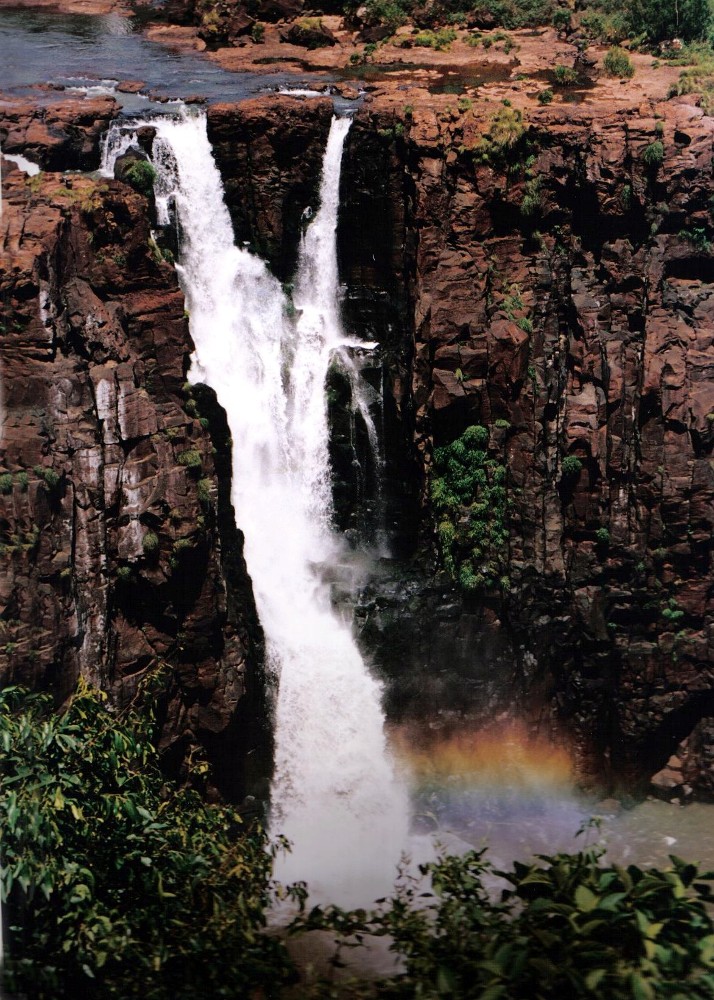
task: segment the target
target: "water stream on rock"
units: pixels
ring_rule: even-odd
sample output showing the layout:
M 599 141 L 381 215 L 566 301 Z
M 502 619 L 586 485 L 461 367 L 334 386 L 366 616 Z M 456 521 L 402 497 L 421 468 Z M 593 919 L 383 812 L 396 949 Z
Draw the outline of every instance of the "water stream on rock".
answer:
M 306 880 L 313 896 L 344 905 L 365 905 L 391 888 L 408 834 L 407 794 L 394 770 L 386 744 L 379 683 L 368 673 L 349 626 L 330 605 L 329 568 L 340 558 L 340 543 L 331 530 L 331 491 L 325 382 L 329 365 L 338 353 L 348 360 L 354 343 L 343 333 L 339 312 L 336 237 L 341 157 L 351 119 L 334 118 L 324 156 L 319 209 L 307 229 L 301 246 L 292 302 L 260 258 L 237 246 L 202 115 L 154 119 L 157 209 L 164 223 L 174 207 L 181 233 L 179 276 L 186 296 L 195 351 L 189 378 L 212 386 L 227 414 L 233 441 L 233 502 L 238 524 L 245 536 L 245 555 L 265 636 L 269 666 L 279 680 L 275 708 L 275 757 L 271 828 L 293 842 L 292 853 L 278 862 L 276 875 L 283 881 Z M 115 154 L 127 145 L 115 136 L 106 145 Z M 103 169 L 110 171 L 112 154 L 106 155 Z M 375 431 L 365 406 L 364 422 Z

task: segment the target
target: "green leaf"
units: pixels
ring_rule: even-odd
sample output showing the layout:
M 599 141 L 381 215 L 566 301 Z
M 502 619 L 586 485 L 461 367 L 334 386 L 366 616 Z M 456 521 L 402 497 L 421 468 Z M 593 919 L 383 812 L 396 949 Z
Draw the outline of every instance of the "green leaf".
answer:
M 640 973 L 635 971 L 631 973 L 630 980 L 632 992 L 634 1000 L 654 1000 L 655 994 L 651 985 Z
M 590 971 L 585 978 L 585 984 L 587 989 L 592 992 L 597 992 L 599 985 L 606 975 L 608 970 L 602 968 L 598 968 Z
M 440 965 L 437 971 L 437 990 L 440 995 L 453 995 L 456 984 L 453 970 L 446 966 Z
M 594 893 L 585 885 L 580 885 L 576 888 L 574 896 L 575 902 L 579 910 L 583 912 L 589 912 L 598 907 L 599 897 Z

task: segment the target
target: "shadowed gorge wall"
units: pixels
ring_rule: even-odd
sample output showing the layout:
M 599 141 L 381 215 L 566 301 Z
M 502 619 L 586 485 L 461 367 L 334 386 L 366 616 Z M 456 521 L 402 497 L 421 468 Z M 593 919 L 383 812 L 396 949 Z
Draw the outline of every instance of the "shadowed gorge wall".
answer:
M 339 237 L 346 323 L 382 343 L 387 372 L 390 446 L 409 492 L 421 493 L 423 505 L 416 557 L 387 566 L 356 608 L 362 639 L 390 680 L 387 694 L 392 716 L 427 715 L 437 702 L 448 713 L 484 716 L 516 702 L 527 718 L 569 729 L 576 741 L 581 775 L 640 781 L 649 776 L 712 709 L 710 556 L 712 517 L 711 446 L 714 404 L 709 355 L 713 305 L 708 251 L 699 234 L 708 233 L 713 122 L 685 100 L 631 112 L 561 106 L 534 112 L 509 157 L 481 158 L 479 141 L 490 129 L 495 106 L 457 110 L 403 109 L 393 99 L 360 111 L 346 148 Z M 487 453 L 507 471 L 508 533 L 502 580 L 465 594 L 439 567 L 428 485 L 435 446 L 447 444 L 473 423 L 488 429 Z M 661 136 L 665 162 L 648 167 L 642 152 Z

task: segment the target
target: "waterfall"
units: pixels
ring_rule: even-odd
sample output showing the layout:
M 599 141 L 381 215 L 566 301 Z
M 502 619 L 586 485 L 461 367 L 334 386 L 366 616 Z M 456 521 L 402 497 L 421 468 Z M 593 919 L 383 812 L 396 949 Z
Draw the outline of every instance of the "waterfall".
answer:
M 333 354 L 355 345 L 342 331 L 339 313 L 336 232 L 342 150 L 351 120 L 334 118 L 324 158 L 319 209 L 303 237 L 292 303 L 260 259 L 236 245 L 203 115 L 179 119 L 153 118 L 157 205 L 166 222 L 166 204 L 174 204 L 182 237 L 178 272 L 186 297 L 195 348 L 189 378 L 212 386 L 226 411 L 233 441 L 232 503 L 245 538 L 245 554 L 266 643 L 268 663 L 278 680 L 275 714 L 275 771 L 272 792 L 271 832 L 284 834 L 293 844 L 292 854 L 278 860 L 276 873 L 282 881 L 306 880 L 314 897 L 344 905 L 364 905 L 391 888 L 407 834 L 407 794 L 394 772 L 385 741 L 380 685 L 368 672 L 350 630 L 331 607 L 329 587 L 320 570 L 339 554 L 339 543 L 330 530 L 331 499 L 325 378 Z

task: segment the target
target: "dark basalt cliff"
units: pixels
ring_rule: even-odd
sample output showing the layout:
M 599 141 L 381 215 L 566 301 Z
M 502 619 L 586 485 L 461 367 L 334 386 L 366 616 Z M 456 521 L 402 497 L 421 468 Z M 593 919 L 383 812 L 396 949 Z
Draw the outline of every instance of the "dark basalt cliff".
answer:
M 107 690 L 118 709 L 128 704 L 148 679 L 156 689 L 166 767 L 184 775 L 186 760 L 200 748 L 212 758 L 220 791 L 236 796 L 243 793 L 242 759 L 255 742 L 262 708 L 255 646 L 260 643 L 239 538 L 229 506 L 230 461 L 226 461 L 227 435 L 204 392 L 198 402 L 184 384 L 191 343 L 177 276 L 150 238 L 148 201 L 123 184 L 49 172 L 29 179 L 14 168 L 3 177 L 4 208 L 0 230 L 4 416 L 0 486 L 0 522 L 2 553 L 0 675 L 2 682 L 50 689 L 60 703 L 73 689 L 79 675 Z M 39 136 L 31 151 L 43 162 L 59 166 L 52 149 L 63 136 L 53 135 L 49 152 Z M 207 413 L 218 449 L 214 449 L 196 405 Z M 77 127 L 76 105 L 68 104 L 63 115 Z M 215 467 L 228 467 L 219 491 Z M 90 138 L 91 154 L 98 165 L 97 143 Z M 24 132 L 38 131 L 38 122 L 28 121 Z
M 711 555 L 714 483 L 711 461 L 714 405 L 711 344 L 714 327 L 714 267 L 705 236 L 709 233 L 714 122 L 692 103 L 674 101 L 614 112 L 606 107 L 561 106 L 529 112 L 523 152 L 483 162 L 474 153 L 497 108 L 485 104 L 457 112 L 446 98 L 406 110 L 398 97 L 376 99 L 357 115 L 345 152 L 339 239 L 347 325 L 381 341 L 389 389 L 385 404 L 389 516 L 403 556 L 366 590 L 356 612 L 364 643 L 388 678 L 389 713 L 400 719 L 429 714 L 439 705 L 446 719 L 485 717 L 508 708 L 570 734 L 583 776 L 642 782 L 692 733 L 684 770 L 701 792 L 711 781 L 702 748 L 713 709 Z M 428 488 L 434 447 L 451 441 L 472 423 L 489 429 L 488 452 L 507 469 L 508 537 L 501 584 L 463 594 L 437 566 Z M 247 173 L 216 149 L 229 188 L 240 181 L 240 203 L 259 200 L 265 176 L 272 185 L 279 167 L 265 138 L 264 155 Z M 324 109 L 303 104 L 300 139 L 311 122 L 315 146 L 324 144 Z M 254 213 L 245 236 L 262 246 L 280 230 L 277 222 L 264 228 Z M 281 276 L 289 273 L 295 245 L 286 241 L 270 254 Z M 664 162 L 648 166 L 642 151 L 661 138 Z M 421 525 L 413 526 L 414 495 L 422 493 Z
M 711 584 L 714 282 L 710 207 L 714 122 L 684 100 L 612 111 L 603 105 L 563 105 L 529 110 L 523 133 L 504 157 L 479 145 L 501 104 L 475 103 L 458 111 L 447 95 L 405 106 L 402 95 L 385 93 L 359 110 L 345 150 L 338 236 L 346 326 L 380 341 L 384 375 L 385 507 L 398 558 L 384 562 L 355 607 L 362 642 L 386 678 L 390 716 L 407 720 L 440 712 L 445 725 L 511 710 L 572 740 L 583 777 L 641 782 L 658 770 L 683 739 L 682 774 L 699 794 L 711 794 L 711 734 L 714 703 L 712 588 Z M 6 324 L 2 350 L 8 390 L 4 450 L 10 489 L 0 495 L 6 533 L 4 676 L 69 692 L 78 671 L 105 684 L 123 704 L 148 668 L 168 664 L 166 739 L 184 748 L 198 739 L 226 766 L 228 750 L 244 751 L 255 704 L 241 697 L 253 666 L 254 617 L 238 537 L 229 538 L 225 436 L 217 413 L 210 413 L 223 499 L 216 514 L 212 444 L 196 413 L 208 413 L 206 398 L 188 399 L 181 389 L 190 343 L 173 271 L 150 250 L 146 202 L 122 185 L 47 177 L 38 187 L 13 174 L 3 240 L 12 265 L 0 273 Z M 314 207 L 332 103 L 273 97 L 209 110 L 209 129 L 239 239 L 257 248 L 284 282 L 293 276 L 303 209 Z M 508 539 L 500 553 L 501 577 L 464 592 L 441 567 L 430 494 L 435 451 L 476 423 L 487 429 L 486 453 L 505 470 Z M 340 523 L 351 523 L 348 461 L 337 499 Z M 333 456 L 341 456 L 344 413 L 334 405 Z M 656 141 L 663 144 L 663 162 L 647 164 L 642 152 Z M 159 543 L 146 551 L 148 530 Z

